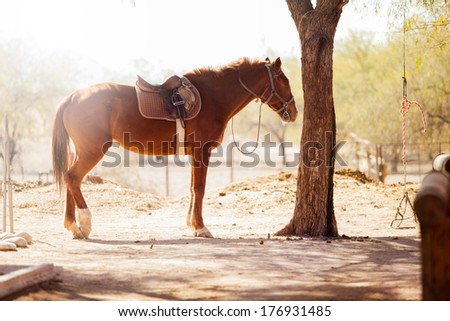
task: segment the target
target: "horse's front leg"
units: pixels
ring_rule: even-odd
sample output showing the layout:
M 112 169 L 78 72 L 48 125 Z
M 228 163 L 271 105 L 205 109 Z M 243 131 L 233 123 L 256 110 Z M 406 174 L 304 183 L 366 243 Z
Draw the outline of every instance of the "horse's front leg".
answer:
M 192 213 L 193 209 L 194 193 L 194 166 L 191 166 L 191 172 L 190 191 L 190 199 L 188 212 L 186 221 L 188 227 L 193 228 L 192 223 Z
M 190 225 L 195 231 L 195 236 L 200 237 L 213 238 L 213 237 L 209 230 L 204 226 L 202 215 L 202 206 L 206 183 L 206 179 L 210 154 L 209 149 L 204 148 L 194 152 L 193 154 L 192 163 L 191 191 L 192 195 L 190 212 L 188 216 L 190 215 Z

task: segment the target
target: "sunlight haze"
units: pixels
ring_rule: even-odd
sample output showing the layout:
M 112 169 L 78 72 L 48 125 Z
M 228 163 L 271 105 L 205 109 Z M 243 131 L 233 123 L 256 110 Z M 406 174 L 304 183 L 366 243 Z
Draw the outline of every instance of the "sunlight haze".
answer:
M 135 1 L 135 5 L 127 0 L 90 0 L 67 0 L 63 1 L 49 0 L 21 0 L 11 1 L 1 0 L 0 21 L 0 40 L 19 38 L 31 41 L 38 51 L 56 52 L 82 58 L 100 67 L 122 69 L 135 59 L 143 58 L 152 63 L 156 69 L 187 70 L 203 66 L 224 64 L 243 56 L 263 58 L 270 52 L 283 56 L 294 56 L 300 52 L 298 35 L 285 1 L 279 0 L 231 0 L 224 2 L 200 0 L 190 1 L 173 0 L 165 1 Z M 386 27 L 381 17 L 362 17 L 349 5 L 345 7 L 338 31 L 337 37 L 344 37 L 350 29 L 367 29 L 380 32 Z

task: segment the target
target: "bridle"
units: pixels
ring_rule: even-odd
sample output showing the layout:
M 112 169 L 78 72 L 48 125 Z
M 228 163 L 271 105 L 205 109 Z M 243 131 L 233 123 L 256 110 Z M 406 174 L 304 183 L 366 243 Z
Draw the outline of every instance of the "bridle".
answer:
M 270 108 L 269 102 L 275 95 L 283 105 L 283 106 L 275 111 L 280 114 L 281 114 L 282 118 L 290 120 L 291 119 L 290 114 L 287 108 L 294 100 L 294 95 L 289 100 L 285 100 L 277 91 L 275 85 L 274 78 L 282 75 L 282 71 L 275 75 L 275 77 L 272 73 L 270 64 L 265 64 L 269 76 L 270 86 L 265 89 L 261 96 L 255 93 L 243 83 L 241 77 L 239 68 L 238 70 L 238 75 L 239 81 L 243 88 L 252 95 L 261 100 L 261 103 L 259 109 L 259 118 L 258 125 L 257 140 L 255 145 L 252 151 L 243 151 L 238 145 L 236 141 L 234 133 L 233 118 L 231 120 L 231 129 L 233 140 L 235 146 L 242 154 L 247 155 L 251 154 L 255 151 L 258 146 L 259 142 L 259 137 L 261 122 L 261 109 L 263 104 L 266 103 Z M 268 98 L 264 99 L 263 96 L 269 88 L 271 88 L 271 92 Z
M 270 86 L 265 89 L 262 95 L 258 95 L 244 84 L 241 78 L 240 71 L 238 69 L 238 75 L 239 81 L 242 87 L 251 94 L 257 98 L 261 100 L 262 103 L 265 103 L 270 106 L 269 103 L 271 99 L 275 96 L 283 105 L 281 108 L 276 110 L 277 113 L 281 114 L 284 119 L 290 119 L 290 114 L 287 108 L 294 100 L 293 94 L 289 100 L 285 100 L 277 91 L 275 85 L 274 78 L 278 77 L 282 74 L 282 70 L 274 76 L 271 70 L 271 64 L 265 64 L 269 77 Z M 268 98 L 264 99 L 263 96 L 270 87 L 271 91 L 271 92 Z

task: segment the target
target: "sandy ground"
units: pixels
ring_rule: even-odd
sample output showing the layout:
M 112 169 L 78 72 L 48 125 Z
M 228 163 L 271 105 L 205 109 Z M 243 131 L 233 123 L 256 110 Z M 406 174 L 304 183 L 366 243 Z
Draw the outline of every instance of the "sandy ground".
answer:
M 335 175 L 335 209 L 341 238 L 275 237 L 271 236 L 289 221 L 293 212 L 296 184 L 295 173 L 285 172 L 264 177 L 249 179 L 207 193 L 204 204 L 204 220 L 216 239 L 199 239 L 184 225 L 189 198 L 170 199 L 126 189 L 109 182 L 83 184 L 83 191 L 93 214 L 93 229 L 90 240 L 73 240 L 70 233 L 63 228 L 63 216 L 64 200 L 52 185 L 21 184 L 15 187 L 15 229 L 28 232 L 35 240 L 31 247 L 13 252 L 0 252 L 0 272 L 8 266 L 53 263 L 63 269 L 61 282 L 51 282 L 10 298 L 18 300 L 417 300 L 421 299 L 419 230 L 410 213 L 397 229 L 390 226 L 403 192 L 403 186 L 375 184 L 353 171 Z M 417 185 L 407 185 L 413 195 Z

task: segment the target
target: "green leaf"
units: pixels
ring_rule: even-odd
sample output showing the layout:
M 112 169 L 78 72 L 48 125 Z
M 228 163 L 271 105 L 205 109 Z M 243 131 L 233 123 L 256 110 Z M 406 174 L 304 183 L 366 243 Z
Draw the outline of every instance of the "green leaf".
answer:
M 416 70 L 419 71 L 421 70 L 423 63 L 424 59 L 424 55 L 421 55 L 417 57 L 415 65 L 416 66 Z

